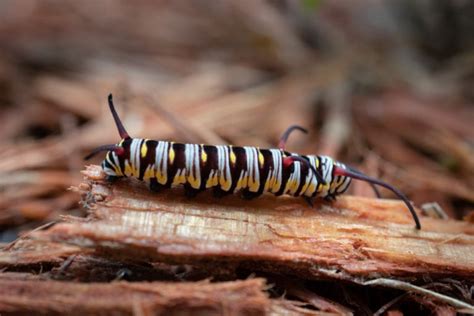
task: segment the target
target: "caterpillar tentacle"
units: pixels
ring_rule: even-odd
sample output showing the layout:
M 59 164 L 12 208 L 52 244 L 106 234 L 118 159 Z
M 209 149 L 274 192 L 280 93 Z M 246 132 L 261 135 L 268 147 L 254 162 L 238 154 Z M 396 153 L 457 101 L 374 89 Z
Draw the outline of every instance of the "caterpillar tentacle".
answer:
M 308 133 L 306 129 L 300 126 L 296 125 L 292 125 L 283 133 L 280 139 L 278 146 L 279 149 L 284 150 L 285 150 L 286 144 L 288 139 L 290 135 L 293 131 L 298 130 L 306 134 Z
M 266 192 L 279 196 L 283 194 L 302 197 L 312 206 L 314 198 L 318 197 L 331 200 L 347 190 L 353 178 L 386 187 L 394 192 L 406 204 L 414 219 L 417 229 L 420 229 L 419 219 L 405 195 L 395 188 L 384 182 L 371 178 L 356 170 L 325 156 L 295 154 L 285 150 L 287 139 L 293 130 L 307 131 L 298 126 L 292 126 L 282 135 L 278 149 L 262 149 L 255 147 L 242 147 L 226 145 L 217 146 L 179 143 L 135 138 L 131 138 L 125 129 L 114 107 L 111 94 L 108 99 L 110 108 L 122 141 L 115 145 L 106 145 L 96 148 L 88 157 L 102 151 L 108 151 L 101 165 L 108 177 L 133 177 L 148 183 L 151 190 L 156 191 L 178 185 L 185 185 L 186 196 L 194 196 L 205 189 L 212 189 L 215 197 L 240 192 L 245 199 L 251 199 L 259 196 Z

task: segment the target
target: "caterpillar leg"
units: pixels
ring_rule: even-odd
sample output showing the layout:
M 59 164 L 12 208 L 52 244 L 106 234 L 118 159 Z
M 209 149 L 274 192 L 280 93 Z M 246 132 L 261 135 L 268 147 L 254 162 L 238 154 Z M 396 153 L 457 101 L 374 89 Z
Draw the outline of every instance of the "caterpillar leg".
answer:
M 116 182 L 119 178 L 119 177 L 111 175 L 107 175 L 105 178 L 106 181 L 110 183 Z
M 284 150 L 285 150 L 286 144 L 288 139 L 290 135 L 294 130 L 298 130 L 306 134 L 308 133 L 307 130 L 300 126 L 296 125 L 292 125 L 283 133 L 278 144 L 279 149 Z
M 228 192 L 223 190 L 219 187 L 213 187 L 213 196 L 216 198 L 221 198 L 227 195 L 231 194 L 231 192 Z
M 323 198 L 328 202 L 332 202 L 336 200 L 336 196 L 331 194 L 328 195 Z
M 201 190 L 193 188 L 189 184 L 185 184 L 184 186 L 185 192 L 185 196 L 189 198 L 194 198 Z
M 160 192 L 164 187 L 163 185 L 158 183 L 156 179 L 157 178 L 151 178 L 150 181 L 149 187 L 151 191 L 156 192 Z
M 243 199 L 250 200 L 255 198 L 261 195 L 261 193 L 257 192 L 252 192 L 247 189 L 245 189 L 241 191 L 241 196 Z
M 314 202 L 313 204 L 314 199 L 313 197 L 303 196 L 303 198 L 308 204 L 312 209 L 314 206 Z

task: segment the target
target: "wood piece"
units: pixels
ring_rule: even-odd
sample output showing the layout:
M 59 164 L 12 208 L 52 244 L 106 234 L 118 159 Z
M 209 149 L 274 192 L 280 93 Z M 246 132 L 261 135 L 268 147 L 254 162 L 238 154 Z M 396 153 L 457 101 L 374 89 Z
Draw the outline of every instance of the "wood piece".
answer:
M 336 315 L 342 315 L 338 313 L 325 312 L 308 309 L 302 306 L 306 305 L 298 301 L 295 301 L 283 299 L 273 299 L 271 303 L 270 309 L 267 315 L 273 315 L 277 316 L 282 315 L 303 315 L 307 316 L 312 315 L 318 316 L 317 315 L 325 316 Z
M 78 221 L 56 225 L 46 232 L 37 233 L 35 237 L 55 240 L 85 247 L 91 247 L 110 256 L 182 263 L 211 262 L 223 265 L 230 263 L 241 265 L 256 270 L 293 274 L 301 277 L 317 279 L 322 277 L 351 279 L 355 277 L 405 277 L 417 279 L 446 277 L 472 280 L 474 275 L 474 226 L 468 223 L 451 220 L 442 220 L 422 217 L 422 231 L 415 230 L 410 216 L 403 203 L 396 201 L 345 196 L 332 203 L 317 203 L 314 209 L 308 208 L 301 199 L 267 196 L 251 201 L 245 201 L 233 195 L 219 200 L 213 199 L 207 191 L 194 199 L 185 198 L 181 189 L 170 190 L 157 194 L 150 191 L 142 184 L 127 178 L 112 185 L 103 182 L 104 175 L 99 166 L 91 166 L 84 172 L 87 183 L 80 187 L 86 190 L 93 220 L 88 222 Z
M 121 279 L 132 281 L 196 281 L 211 278 L 217 281 L 224 281 L 237 279 L 232 267 L 211 267 L 207 265 L 189 265 L 185 264 L 173 265 L 157 262 L 137 262 L 136 260 L 120 261 L 92 255 L 92 250 L 70 245 L 42 240 L 26 239 L 21 239 L 12 244 L 5 245 L 0 253 L 0 269 L 12 272 L 26 271 L 39 273 L 53 279 L 70 280 L 85 282 L 103 282 Z
M 21 267 L 34 265 L 47 264 L 53 265 L 62 263 L 64 259 L 72 255 L 82 254 L 85 255 L 91 251 L 76 246 L 37 240 L 24 239 L 16 241 L 14 244 L 9 244 L 0 251 L 0 269 L 3 268 L 11 269 L 15 267 Z
M 22 280 L 18 275 L 0 274 L 0 312 L 24 314 L 32 312 L 51 315 L 137 315 L 180 315 L 184 314 L 201 315 L 264 315 L 270 306 L 270 301 L 264 292 L 265 284 L 264 279 L 251 279 L 243 281 L 216 283 L 211 283 L 207 281 L 180 283 L 154 282 L 132 283 L 124 282 L 102 283 L 80 283 L 40 280 L 29 275 L 25 275 Z
M 313 292 L 308 290 L 301 286 L 296 285 L 295 282 L 288 282 L 288 281 L 284 283 L 284 287 L 288 294 L 289 295 L 297 297 L 308 304 L 316 308 L 321 311 L 331 313 L 335 313 L 339 315 L 343 315 L 348 316 L 353 315 L 353 311 L 346 307 L 325 297 L 323 297 Z

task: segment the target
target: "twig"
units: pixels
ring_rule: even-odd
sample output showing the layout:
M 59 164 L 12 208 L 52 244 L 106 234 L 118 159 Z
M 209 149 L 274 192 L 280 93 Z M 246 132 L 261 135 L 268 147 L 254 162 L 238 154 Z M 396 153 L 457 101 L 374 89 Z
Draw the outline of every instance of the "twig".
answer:
M 58 270 L 58 275 L 60 275 L 64 273 L 69 267 L 77 256 L 77 254 L 72 254 L 74 255 L 69 256 L 61 265 Z
M 390 307 L 391 307 L 395 304 L 400 301 L 408 295 L 408 293 L 404 293 L 391 300 L 387 303 L 385 304 L 381 307 L 372 315 L 377 316 L 384 314 Z
M 360 284 L 367 286 L 381 286 L 388 287 L 411 292 L 435 298 L 441 301 L 460 309 L 466 309 L 470 311 L 474 312 L 474 306 L 460 300 L 450 297 L 446 295 L 435 292 L 428 289 L 411 284 L 407 282 L 396 280 L 384 278 L 379 278 L 364 282 Z

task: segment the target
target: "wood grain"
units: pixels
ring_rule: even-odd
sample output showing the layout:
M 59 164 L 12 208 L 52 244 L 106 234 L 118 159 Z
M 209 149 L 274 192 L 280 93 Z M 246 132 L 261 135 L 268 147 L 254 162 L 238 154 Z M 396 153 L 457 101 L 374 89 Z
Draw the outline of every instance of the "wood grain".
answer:
M 433 278 L 446 277 L 472 279 L 474 275 L 474 225 L 452 220 L 441 220 L 422 217 L 422 231 L 415 230 L 409 214 L 400 201 L 345 196 L 332 203 L 319 203 L 310 209 L 301 199 L 267 196 L 251 201 L 242 200 L 235 195 L 216 200 L 207 191 L 193 199 L 185 198 L 181 189 L 172 189 L 158 194 L 150 191 L 141 183 L 126 179 L 110 184 L 104 182 L 102 172 L 98 166 L 90 166 L 84 173 L 86 181 L 81 187 L 91 207 L 90 221 L 72 221 L 54 226 L 45 233 L 39 233 L 38 237 L 94 249 L 109 256 L 175 262 L 194 263 L 200 261 L 241 266 L 261 271 L 271 271 L 285 272 L 305 278 L 401 277 L 416 278 L 428 277 Z

